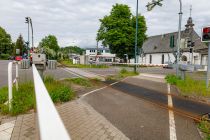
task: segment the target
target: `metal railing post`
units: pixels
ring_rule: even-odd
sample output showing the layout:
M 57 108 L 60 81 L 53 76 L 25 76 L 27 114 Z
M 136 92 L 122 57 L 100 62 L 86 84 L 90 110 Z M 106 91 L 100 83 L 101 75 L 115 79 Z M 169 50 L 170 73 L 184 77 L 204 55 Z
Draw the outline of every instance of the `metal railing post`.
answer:
M 8 67 L 8 99 L 9 107 L 9 111 L 11 111 L 11 107 L 13 106 L 11 106 L 12 94 L 12 66 L 13 62 L 9 62 Z

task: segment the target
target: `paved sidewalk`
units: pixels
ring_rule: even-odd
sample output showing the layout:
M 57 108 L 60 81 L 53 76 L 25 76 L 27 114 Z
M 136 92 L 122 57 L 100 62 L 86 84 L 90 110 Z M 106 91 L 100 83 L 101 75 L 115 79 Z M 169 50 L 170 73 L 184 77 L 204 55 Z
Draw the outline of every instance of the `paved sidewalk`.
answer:
M 10 121 L 12 122 L 5 123 L 1 125 L 0 126 L 0 140 L 10 140 L 13 130 L 15 123 L 15 121 Z
M 91 106 L 81 99 L 73 101 L 64 104 L 58 107 L 58 111 L 65 125 L 67 130 L 70 134 L 72 139 L 75 140 L 101 140 L 105 139 L 112 140 L 127 140 L 128 138 L 120 131 L 101 115 L 92 108 Z M 22 115 L 18 116 L 15 125 L 12 135 L 11 140 L 19 140 L 32 139 L 30 140 L 38 139 L 38 133 L 36 125 L 37 122 L 35 113 L 31 114 Z M 46 126 L 47 128 L 47 123 Z

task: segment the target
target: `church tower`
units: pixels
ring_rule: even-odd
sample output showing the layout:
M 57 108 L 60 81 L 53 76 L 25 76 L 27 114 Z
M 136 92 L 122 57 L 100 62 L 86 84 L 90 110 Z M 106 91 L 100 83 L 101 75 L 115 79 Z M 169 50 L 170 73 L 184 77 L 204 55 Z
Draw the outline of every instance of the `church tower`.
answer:
M 184 26 L 186 27 L 185 31 L 188 32 L 189 32 L 189 30 L 193 29 L 194 25 L 192 17 L 192 6 L 190 6 L 190 16 L 187 21 L 187 24 Z

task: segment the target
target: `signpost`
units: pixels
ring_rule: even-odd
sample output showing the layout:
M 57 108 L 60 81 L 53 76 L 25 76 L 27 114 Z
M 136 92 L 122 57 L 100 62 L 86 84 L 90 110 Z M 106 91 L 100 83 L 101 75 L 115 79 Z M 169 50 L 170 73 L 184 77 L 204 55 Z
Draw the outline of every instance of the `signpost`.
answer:
M 203 27 L 202 30 L 202 36 L 201 41 L 207 43 L 208 43 L 208 64 L 207 69 L 206 84 L 206 88 L 210 87 L 209 86 L 209 82 L 210 72 L 210 26 L 206 26 L 208 27 Z

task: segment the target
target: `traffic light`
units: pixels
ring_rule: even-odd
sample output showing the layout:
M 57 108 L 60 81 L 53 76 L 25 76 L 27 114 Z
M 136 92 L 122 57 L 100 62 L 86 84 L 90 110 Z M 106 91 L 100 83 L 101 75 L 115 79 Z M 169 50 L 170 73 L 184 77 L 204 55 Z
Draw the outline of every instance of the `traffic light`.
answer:
M 190 48 L 190 53 L 194 52 L 193 51 L 193 48 Z
M 25 17 L 26 22 L 24 23 L 29 23 L 29 17 Z
M 202 30 L 202 42 L 210 42 L 210 27 L 204 27 Z

